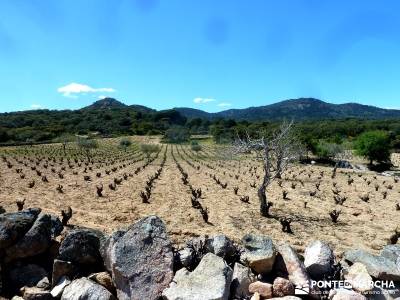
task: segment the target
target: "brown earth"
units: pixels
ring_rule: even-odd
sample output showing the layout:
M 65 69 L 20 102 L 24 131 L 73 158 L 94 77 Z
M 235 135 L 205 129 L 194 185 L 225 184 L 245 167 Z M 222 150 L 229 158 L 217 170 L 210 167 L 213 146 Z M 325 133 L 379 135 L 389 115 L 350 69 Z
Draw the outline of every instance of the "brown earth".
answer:
M 118 140 L 105 140 L 93 155 L 94 164 L 85 165 L 86 158 L 76 149 L 68 149 L 66 158 L 61 162 L 63 155 L 61 144 L 29 147 L 1 148 L 0 152 L 5 158 L 0 161 L 0 203 L 8 212 L 17 210 L 15 200 L 26 199 L 25 207 L 40 207 L 46 212 L 60 214 L 60 210 L 70 206 L 74 214 L 69 224 L 98 228 L 108 233 L 118 228 L 126 226 L 147 215 L 158 215 L 165 221 L 172 239 L 179 244 L 197 235 L 223 233 L 238 241 L 244 234 L 252 232 L 271 236 L 274 240 L 287 241 L 301 251 L 312 239 L 320 239 L 329 242 L 339 254 L 346 249 L 360 248 L 376 252 L 388 243 L 388 239 L 399 224 L 400 212 L 396 210 L 395 203 L 400 200 L 400 183 L 395 183 L 394 178 L 383 176 L 373 172 L 359 172 L 340 168 L 335 179 L 331 179 L 332 167 L 305 165 L 294 165 L 285 173 L 281 188 L 276 180 L 268 189 L 268 199 L 274 203 L 271 212 L 274 217 L 284 216 L 291 217 L 293 234 L 283 233 L 277 218 L 265 218 L 260 216 L 256 189 L 249 185 L 254 182 L 260 183 L 261 167 L 257 161 L 250 159 L 240 161 L 220 159 L 221 148 L 206 145 L 198 155 L 187 146 L 163 145 L 158 157 L 148 166 L 137 174 L 133 172 L 147 161 L 136 146 L 126 152 L 117 147 Z M 195 188 L 202 188 L 201 204 L 209 210 L 209 224 L 204 222 L 199 211 L 191 207 L 191 194 L 188 186 L 183 184 L 179 170 L 173 158 L 172 152 L 188 176 L 189 183 Z M 146 181 L 160 166 L 165 151 L 166 161 L 159 179 L 155 180 L 149 204 L 142 203 L 140 192 L 144 190 Z M 347 200 L 343 205 L 337 206 L 333 199 L 333 181 Z M 129 176 L 113 192 L 108 186 L 115 178 L 123 178 L 124 172 Z M 328 215 L 334 208 L 342 210 L 337 224 L 333 223 Z M 96 185 L 104 185 L 104 197 L 97 197 Z M 224 190 L 210 175 L 214 175 L 228 185 Z M 394 154 L 392 161 L 398 168 L 400 164 L 400 155 Z M 244 203 L 238 198 L 244 195 L 250 196 L 250 203 Z M 358 197 L 368 192 L 370 197 L 367 203 Z M 49 183 L 43 182 L 36 170 L 47 176 Z M 116 171 L 106 175 L 105 171 L 117 166 Z M 283 199 L 282 190 L 288 191 L 288 200 Z M 63 194 L 56 190 L 57 185 L 63 185 Z M 33 179 L 36 183 L 32 189 L 27 186 Z M 92 181 L 85 181 L 83 175 L 89 175 Z M 239 187 L 238 195 L 234 195 L 234 186 Z M 72 169 L 68 166 L 67 157 L 71 158 Z M 355 181 L 348 185 L 348 175 Z M 248 170 L 257 165 L 257 172 Z M 384 190 L 388 193 L 385 200 L 382 194 Z M 96 175 L 97 171 L 102 173 L 100 179 Z M 314 185 L 321 182 L 319 190 Z M 59 170 L 65 178 L 59 178 Z M 24 179 L 20 178 L 21 173 L 26 174 Z M 317 195 L 309 196 L 314 190 Z M 20 174 L 15 169 L 22 169 Z

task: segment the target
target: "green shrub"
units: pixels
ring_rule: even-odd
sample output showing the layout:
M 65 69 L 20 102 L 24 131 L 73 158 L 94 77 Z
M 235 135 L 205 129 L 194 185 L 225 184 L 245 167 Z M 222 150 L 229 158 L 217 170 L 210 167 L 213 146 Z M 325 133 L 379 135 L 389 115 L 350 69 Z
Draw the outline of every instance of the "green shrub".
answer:
M 390 141 L 386 132 L 384 131 L 369 131 L 363 133 L 357 138 L 355 142 L 355 146 L 356 154 L 364 157 L 368 159 L 371 165 L 374 161 L 381 162 L 386 162 L 390 160 Z

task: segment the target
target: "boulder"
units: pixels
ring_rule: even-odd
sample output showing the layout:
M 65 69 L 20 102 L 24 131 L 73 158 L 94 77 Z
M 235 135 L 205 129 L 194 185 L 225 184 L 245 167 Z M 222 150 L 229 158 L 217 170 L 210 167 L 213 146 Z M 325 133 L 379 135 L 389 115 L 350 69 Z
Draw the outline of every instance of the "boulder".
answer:
M 90 275 L 88 278 L 101 285 L 111 292 L 112 293 L 116 292 L 115 291 L 111 276 L 106 272 L 98 272 L 100 273 L 95 273 Z
M 48 290 L 51 286 L 50 282 L 49 281 L 48 277 L 45 277 L 41 279 L 36 285 L 36 287 L 46 290 Z
M 311 296 L 318 298 L 314 292 L 311 286 L 311 279 L 309 276 L 303 263 L 299 258 L 296 252 L 293 248 L 287 244 L 282 244 L 278 246 L 278 251 L 280 255 L 279 258 L 281 260 L 280 264 L 283 265 L 288 275 L 288 279 L 294 284 L 296 289 L 299 289 L 310 293 Z
M 109 236 L 108 236 L 100 248 L 100 252 L 106 269 L 110 271 L 112 270 L 112 266 L 115 259 L 113 255 L 113 248 L 118 240 L 127 232 L 122 230 L 118 230 L 114 232 Z
M 271 284 L 259 281 L 258 281 L 251 283 L 249 286 L 249 292 L 253 294 L 256 293 L 258 293 L 263 299 L 267 299 L 272 298 L 273 293 L 272 286 Z
M 14 267 L 9 271 L 8 277 L 12 290 L 18 290 L 23 287 L 35 287 L 42 279 L 48 275 L 45 269 L 37 265 L 31 264 Z
M 100 253 L 100 249 L 101 243 L 105 240 L 103 233 L 97 230 L 88 229 L 85 228 L 75 229 L 67 233 L 67 234 L 61 243 L 59 250 L 59 260 L 69 261 L 76 265 L 102 265 L 103 263 Z
M 73 281 L 65 287 L 60 300 L 117 300 L 107 289 L 100 285 L 84 277 L 83 278 L 77 279 Z
M 373 287 L 373 285 L 371 285 L 372 281 L 372 277 L 368 274 L 368 272 L 366 268 L 362 263 L 356 262 L 349 268 L 347 274 L 345 274 L 345 278 L 351 285 L 354 290 L 361 293 L 369 291 L 371 291 Z
M 194 256 L 193 250 L 187 247 L 185 247 L 177 252 L 177 259 L 178 265 L 180 265 L 188 269 L 192 269 L 193 266 L 195 261 Z
M 51 222 L 52 226 L 51 227 L 51 235 L 52 239 L 54 239 L 58 236 L 60 235 L 63 230 L 64 227 L 63 227 L 62 223 L 59 218 L 53 215 L 51 215 Z
M 232 270 L 223 259 L 211 253 L 207 253 L 194 271 L 190 272 L 185 269 L 181 269 L 176 273 L 174 278 L 169 287 L 163 291 L 163 297 L 167 300 L 227 300 L 229 296 L 229 289 L 232 278 Z
M 385 245 L 380 254 L 380 256 L 381 256 L 390 260 L 391 260 L 400 266 L 400 246 L 399 244 L 396 244 L 392 245 Z
M 272 241 L 269 237 L 250 234 L 243 236 L 242 242 L 244 247 L 244 251 L 241 255 L 240 260 L 251 268 L 256 272 L 260 274 L 269 273 L 272 269 L 275 260 L 276 254 L 276 250 L 274 245 Z
M 235 297 L 239 299 L 245 298 L 249 296 L 250 296 L 249 289 L 250 282 L 251 283 L 255 281 L 255 277 L 252 272 L 251 269 L 239 263 L 235 263 L 233 271 L 232 281 L 230 287 L 230 293 L 231 297 Z
M 49 291 L 45 290 L 41 288 L 35 287 L 25 287 L 21 289 L 21 290 L 23 297 L 24 300 L 52 300 L 53 298 Z
M 251 300 L 260 300 L 261 298 L 259 294 L 260 293 L 255 292 L 257 293 L 254 293 L 250 299 Z
M 309 273 L 312 278 L 317 279 L 321 279 L 325 276 L 331 274 L 333 270 L 333 266 L 335 262 L 335 258 L 332 250 L 329 245 L 321 241 L 317 240 L 312 242 L 306 247 L 304 255 L 304 264 L 308 273 Z
M 52 286 L 54 287 L 61 279 L 61 278 L 65 276 L 71 278 L 74 276 L 77 271 L 77 269 L 71 262 L 55 259 L 53 263 L 52 280 Z
M 51 295 L 55 298 L 60 298 L 66 286 L 68 286 L 71 282 L 69 278 L 64 276 L 63 276 L 54 287 L 51 291 Z
M 352 290 L 342 289 L 333 289 L 335 290 L 331 290 L 329 294 L 329 299 L 334 300 L 364 300 L 368 299 L 364 296 Z
M 232 241 L 226 236 L 224 235 L 218 235 L 208 239 L 206 243 L 206 247 L 207 251 L 212 253 L 225 259 L 233 257 L 236 253 L 236 248 Z
M 292 282 L 291 282 L 287 279 L 280 277 L 278 277 L 274 280 L 273 285 L 273 295 L 276 297 L 281 297 L 285 296 L 294 295 L 295 291 L 295 288 Z
M 369 274 L 374 277 L 378 279 L 400 281 L 400 268 L 394 261 L 383 256 L 379 256 L 373 255 L 363 250 L 351 250 L 346 252 L 345 253 L 344 258 L 352 263 L 360 262 L 365 266 Z
M 33 208 L 23 211 L 11 213 L 5 213 L 0 215 L 0 249 L 6 248 L 10 246 L 16 242 L 25 235 L 32 226 L 41 211 L 39 208 Z
M 165 226 L 162 220 L 155 216 L 149 216 L 130 226 L 126 232 L 113 235 L 106 241 L 102 251 L 106 267 L 111 274 L 117 291 L 117 295 L 119 300 L 130 299 L 158 299 L 161 295 L 162 291 L 168 286 L 173 277 L 173 254 L 171 242 L 167 234 Z
M 51 229 L 52 225 L 51 220 L 51 216 L 47 214 L 43 214 L 38 217 L 31 228 L 29 230 L 17 243 L 10 247 L 6 249 L 6 261 L 12 261 L 19 258 L 23 258 L 35 256 L 40 254 L 46 251 L 50 247 L 51 241 Z
M 394 287 L 375 287 L 370 293 L 366 295 L 367 298 L 371 300 L 399 300 L 400 298 L 400 282 L 396 282 Z

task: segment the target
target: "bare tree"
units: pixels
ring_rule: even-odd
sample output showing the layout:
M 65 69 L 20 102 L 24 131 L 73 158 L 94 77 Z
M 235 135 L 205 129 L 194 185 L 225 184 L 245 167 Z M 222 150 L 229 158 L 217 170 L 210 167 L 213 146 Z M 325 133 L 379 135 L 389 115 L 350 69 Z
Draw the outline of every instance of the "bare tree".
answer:
M 293 122 L 283 122 L 277 130 L 271 134 L 262 134 L 257 138 L 251 138 L 246 132 L 246 138 L 240 138 L 238 137 L 234 144 L 235 153 L 245 153 L 243 154 L 255 153 L 258 160 L 262 163 L 264 172 L 263 179 L 258 189 L 258 196 L 260 203 L 260 212 L 262 216 L 269 217 L 269 209 L 273 204 L 267 201 L 266 190 L 267 188 L 275 178 L 280 178 L 291 162 L 299 158 L 302 153 L 303 148 L 296 137 L 293 132 Z

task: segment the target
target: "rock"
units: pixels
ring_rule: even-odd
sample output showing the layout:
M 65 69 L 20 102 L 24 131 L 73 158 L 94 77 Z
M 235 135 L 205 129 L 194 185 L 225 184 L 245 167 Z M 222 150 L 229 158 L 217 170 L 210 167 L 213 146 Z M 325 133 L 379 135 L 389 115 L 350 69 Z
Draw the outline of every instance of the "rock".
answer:
M 309 292 L 311 296 L 317 296 L 313 293 L 313 289 L 311 286 L 311 280 L 306 270 L 304 264 L 300 260 L 295 250 L 291 248 L 288 244 L 283 244 L 278 246 L 278 251 L 282 260 L 288 275 L 289 280 L 294 284 L 296 289 L 300 289 Z
M 381 256 L 388 259 L 393 261 L 394 262 L 398 265 L 400 265 L 400 246 L 399 244 L 396 244 L 392 245 L 385 245 L 380 254 L 380 256 Z
M 65 276 L 64 275 L 54 287 L 51 291 L 51 295 L 56 298 L 60 298 L 66 286 L 68 286 L 71 282 L 68 277 Z
M 51 225 L 52 223 L 51 230 L 51 235 L 52 239 L 54 239 L 58 236 L 60 235 L 64 228 L 59 218 L 53 215 L 51 215 Z
M 61 296 L 61 300 L 117 300 L 107 289 L 100 285 L 84 277 L 83 278 L 77 279 L 73 281 L 68 285 L 65 288 Z
M 160 297 L 162 292 L 169 284 L 173 277 L 173 254 L 171 242 L 166 232 L 165 226 L 162 220 L 155 216 L 149 216 L 130 226 L 126 232 L 111 236 L 106 242 L 103 251 L 105 264 L 113 279 L 117 292 L 118 299 L 122 300 L 127 299 L 156 299 Z
M 42 279 L 48 275 L 45 269 L 37 265 L 33 264 L 28 264 L 21 266 L 12 268 L 10 271 L 8 276 L 12 289 L 17 290 L 23 287 L 35 287 Z
M 372 281 L 372 277 L 368 274 L 368 272 L 366 268 L 362 263 L 356 262 L 350 267 L 348 271 L 345 275 L 345 279 L 349 282 L 354 290 L 361 293 L 369 291 L 371 291 L 373 287 Z
M 223 259 L 211 253 L 207 253 L 193 272 L 189 272 L 185 269 L 182 269 L 177 272 L 169 288 L 164 290 L 163 295 L 166 300 L 227 300 L 229 296 L 229 288 L 232 277 L 232 269 L 227 265 Z
M 115 289 L 114 285 L 113 284 L 111 276 L 106 272 L 98 272 L 100 273 L 95 273 L 90 275 L 88 278 L 103 286 L 104 287 L 112 293 L 114 293 Z
M 0 206 L 0 214 L 2 214 L 6 213 L 6 211 L 3 206 Z
M 48 277 L 45 277 L 41 279 L 36 285 L 36 287 L 46 290 L 48 290 L 51 286 L 50 282 L 49 281 Z
M 22 297 L 18 296 L 14 296 L 10 299 L 13 300 L 24 300 Z
M 46 251 L 50 247 L 51 241 L 51 215 L 45 214 L 38 217 L 31 228 L 29 230 L 17 243 L 10 247 L 6 249 L 6 261 L 12 261 L 19 258 L 23 258 L 35 256 L 40 254 Z
M 76 268 L 71 262 L 55 259 L 53 263 L 52 280 L 52 286 L 54 287 L 60 281 L 62 277 L 66 276 L 70 278 L 74 276 L 76 272 Z
M 312 278 L 317 279 L 321 279 L 325 276 L 331 274 L 333 270 L 333 266 L 335 262 L 335 258 L 332 250 L 329 245 L 323 242 L 317 240 L 312 242 L 306 247 L 304 255 L 305 261 L 304 259 L 304 264 L 308 273 L 309 273 Z
M 180 250 L 179 249 L 177 256 L 178 256 L 179 264 L 188 269 L 192 269 L 192 267 L 194 263 L 194 257 L 193 250 L 187 247 L 184 248 Z
M 334 289 L 336 290 L 331 290 L 329 294 L 329 299 L 334 300 L 364 300 L 368 299 L 364 296 L 352 290 L 342 289 Z
M 249 290 L 249 284 L 255 281 L 255 277 L 252 272 L 251 269 L 238 263 L 235 263 L 233 272 L 232 281 L 230 287 L 230 295 L 239 299 L 241 299 L 249 296 L 250 295 Z
M 41 210 L 37 208 L 32 208 L 24 211 L 9 213 L 5 213 L 0 215 L 0 249 L 6 248 L 10 246 L 16 242 L 25 235 L 32 226 L 35 221 Z
M 23 295 L 23 299 L 26 300 L 52 300 L 53 298 L 50 293 L 50 292 L 37 287 L 25 287 L 21 289 L 21 291 Z
M 244 251 L 239 259 L 259 274 L 268 273 L 272 270 L 276 255 L 276 250 L 274 245 L 272 241 L 269 237 L 265 236 L 261 236 L 250 234 L 244 236 L 242 240 L 244 248 Z
M 60 246 L 59 251 L 59 260 L 69 261 L 76 265 L 102 265 L 103 263 L 100 253 L 100 249 L 101 243 L 105 240 L 103 233 L 97 230 L 88 229 L 84 228 L 79 229 L 71 230 L 65 237 Z
M 272 298 L 273 291 L 272 290 L 272 286 L 271 284 L 259 281 L 258 281 L 251 283 L 249 286 L 249 292 L 253 294 L 254 293 L 258 293 L 262 298 L 267 299 Z
M 349 161 L 345 160 L 338 160 L 336 166 L 339 168 L 353 169 L 353 167 L 351 163 Z
M 114 232 L 109 236 L 108 236 L 100 248 L 100 252 L 104 262 L 105 268 L 110 271 L 112 268 L 113 261 L 116 259 L 112 256 L 113 252 L 112 250 L 116 243 L 116 242 L 127 232 L 122 230 L 118 230 Z
M 386 258 L 387 257 L 373 255 L 363 250 L 351 250 L 346 252 L 345 253 L 345 259 L 353 263 L 359 262 L 363 264 L 367 269 L 369 274 L 374 277 L 378 279 L 400 281 L 400 269 L 393 260 Z
M 207 250 L 212 253 L 225 259 L 228 258 L 233 257 L 236 253 L 236 248 L 233 243 L 229 238 L 224 235 L 217 235 L 207 240 L 206 245 Z
M 278 277 L 274 280 L 273 285 L 273 295 L 276 297 L 281 297 L 290 295 L 294 295 L 295 291 L 295 288 L 293 284 L 287 279 L 280 277 Z
M 366 295 L 368 299 L 373 300 L 399 300 L 400 298 L 400 284 L 398 281 L 396 284 L 395 282 L 395 287 L 384 287 L 386 288 L 379 287 L 375 287 L 371 292 Z

